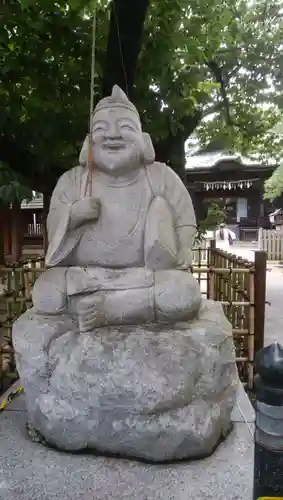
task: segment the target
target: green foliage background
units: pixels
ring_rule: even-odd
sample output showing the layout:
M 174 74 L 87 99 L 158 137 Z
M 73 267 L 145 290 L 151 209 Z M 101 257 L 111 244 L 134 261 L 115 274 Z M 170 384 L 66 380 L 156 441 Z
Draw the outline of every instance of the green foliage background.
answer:
M 281 142 L 272 130 L 280 118 L 283 101 L 282 0 L 256 0 L 252 3 L 245 0 L 151 0 L 147 15 L 134 90 L 134 100 L 140 111 L 145 129 L 152 135 L 158 158 L 169 163 L 181 174 L 184 169 L 184 142 L 193 132 L 203 146 L 213 142 L 227 149 L 258 156 L 263 159 L 281 150 Z M 19 175 L 24 183 L 38 190 L 50 192 L 60 173 L 76 164 L 80 148 L 88 128 L 91 38 L 91 2 L 86 0 L 19 0 L 1 5 L 0 56 L 0 159 Z M 100 99 L 102 92 L 102 84 L 110 17 L 108 0 L 97 0 L 97 15 L 95 81 L 95 100 Z

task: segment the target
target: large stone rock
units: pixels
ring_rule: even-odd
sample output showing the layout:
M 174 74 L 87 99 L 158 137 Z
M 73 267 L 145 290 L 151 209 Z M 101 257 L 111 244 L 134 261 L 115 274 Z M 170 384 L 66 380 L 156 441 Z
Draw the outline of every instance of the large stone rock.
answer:
M 210 301 L 203 301 L 200 311 L 196 319 L 188 323 L 179 323 L 173 327 L 155 324 L 132 327 L 124 325 L 120 327 L 99 328 L 92 333 L 79 334 L 72 319 L 61 314 L 52 318 L 36 315 L 33 310 L 28 310 L 14 326 L 13 338 L 21 380 L 25 390 L 29 422 L 52 445 L 71 451 L 89 448 L 104 452 L 141 458 L 154 461 L 163 461 L 188 457 L 199 457 L 209 455 L 222 437 L 226 435 L 230 428 L 231 412 L 235 404 L 238 381 L 231 327 L 222 310 L 221 305 Z

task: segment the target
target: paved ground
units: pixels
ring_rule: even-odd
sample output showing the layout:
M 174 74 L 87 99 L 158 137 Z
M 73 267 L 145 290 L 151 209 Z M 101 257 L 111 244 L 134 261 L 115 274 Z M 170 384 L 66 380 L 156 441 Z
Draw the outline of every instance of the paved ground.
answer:
M 265 344 L 267 345 L 275 341 L 279 342 L 283 344 L 283 269 L 278 268 L 276 263 L 268 262 L 267 265 L 268 270 L 266 279 L 267 283 L 266 299 L 270 304 L 266 304 L 265 336 Z M 241 244 L 236 244 L 233 248 L 233 253 L 242 257 L 253 262 L 256 245 L 249 246 Z
M 267 272 L 267 288 L 266 299 L 271 305 L 266 304 L 265 333 L 265 343 L 268 344 L 274 341 L 276 341 L 283 344 L 283 269 L 281 270 L 272 265 L 267 267 L 271 270 Z

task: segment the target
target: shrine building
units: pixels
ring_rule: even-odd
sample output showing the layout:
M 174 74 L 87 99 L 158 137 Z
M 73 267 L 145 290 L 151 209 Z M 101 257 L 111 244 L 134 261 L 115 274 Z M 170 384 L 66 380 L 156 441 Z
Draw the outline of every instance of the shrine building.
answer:
M 269 228 L 270 224 L 269 216 L 282 202 L 279 198 L 274 205 L 264 199 L 264 183 L 272 174 L 277 165 L 268 165 L 256 163 L 240 155 L 233 155 L 223 151 L 205 152 L 192 155 L 186 155 L 186 185 L 192 196 L 196 212 L 197 220 L 203 220 L 206 216 L 208 205 L 212 202 L 216 203 L 225 211 L 227 224 L 236 234 L 238 239 L 246 241 L 257 240 L 258 227 Z

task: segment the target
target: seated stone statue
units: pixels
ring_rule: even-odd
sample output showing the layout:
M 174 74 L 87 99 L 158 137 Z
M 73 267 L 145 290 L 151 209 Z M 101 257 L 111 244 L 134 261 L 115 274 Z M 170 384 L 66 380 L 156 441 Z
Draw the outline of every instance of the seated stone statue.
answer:
M 63 174 L 54 191 L 47 223 L 48 227 L 49 246 L 46 258 L 46 265 L 52 268 L 39 278 L 33 290 L 33 301 L 36 312 L 53 314 L 67 310 L 78 318 L 80 332 L 91 331 L 94 327 L 117 324 L 136 324 L 154 321 L 186 320 L 196 313 L 200 304 L 200 293 L 196 281 L 188 271 L 191 260 L 191 251 L 196 229 L 195 216 L 190 196 L 178 176 L 166 165 L 154 161 L 154 151 L 149 136 L 142 133 L 138 112 L 118 87 L 114 87 L 112 96 L 101 101 L 94 112 L 93 125 L 93 156 L 95 164 L 92 175 L 93 196 L 86 196 L 88 175 L 83 149 L 81 156 L 81 165 Z
M 229 429 L 231 411 L 235 401 L 237 375 L 231 328 L 220 307 L 208 301 L 202 302 L 198 283 L 189 271 L 192 260 L 191 252 L 196 230 L 195 216 L 190 196 L 180 179 L 168 166 L 154 161 L 154 150 L 149 136 L 143 133 L 138 112 L 119 87 L 115 86 L 111 96 L 99 102 L 93 114 L 92 147 L 93 167 L 91 172 L 87 167 L 88 138 L 84 144 L 80 157 L 80 165 L 65 173 L 59 180 L 52 197 L 47 223 L 49 244 L 46 259 L 47 270 L 38 278 L 33 290 L 33 308 L 25 313 L 14 325 L 13 338 L 18 369 L 25 389 L 30 428 L 50 444 L 66 450 L 93 448 L 101 451 L 161 461 L 209 454 Z

